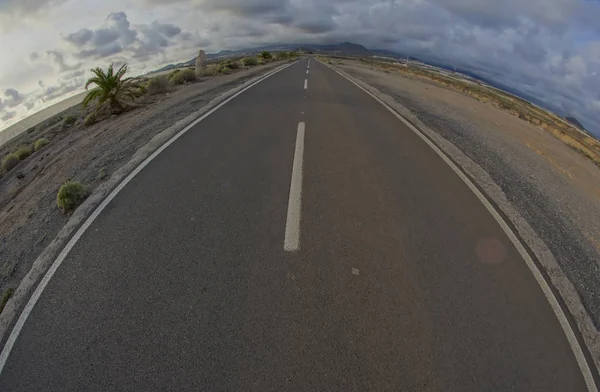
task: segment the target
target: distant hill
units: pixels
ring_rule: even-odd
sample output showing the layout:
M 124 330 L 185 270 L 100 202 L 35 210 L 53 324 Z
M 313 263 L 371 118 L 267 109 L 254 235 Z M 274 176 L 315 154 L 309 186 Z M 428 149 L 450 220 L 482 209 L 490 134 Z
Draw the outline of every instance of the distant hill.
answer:
M 371 55 L 370 51 L 363 46 L 358 44 L 351 43 L 347 41 L 339 44 L 329 45 L 307 45 L 308 48 L 313 48 L 317 50 L 333 52 L 337 52 L 346 54 L 363 55 Z
M 248 55 L 255 54 L 263 50 L 274 51 L 291 51 L 316 52 L 331 52 L 355 55 L 373 55 L 370 51 L 362 45 L 352 43 L 347 41 L 337 44 L 278 44 L 238 50 L 224 50 L 217 53 L 210 53 L 206 55 L 207 60 L 212 60 L 224 57 Z M 184 63 L 171 64 L 150 72 L 148 74 L 167 71 L 174 69 L 191 66 L 195 65 L 196 58 L 195 57 Z
M 587 132 L 585 128 L 576 118 L 572 117 L 565 117 L 565 120 L 572 124 L 581 130 Z

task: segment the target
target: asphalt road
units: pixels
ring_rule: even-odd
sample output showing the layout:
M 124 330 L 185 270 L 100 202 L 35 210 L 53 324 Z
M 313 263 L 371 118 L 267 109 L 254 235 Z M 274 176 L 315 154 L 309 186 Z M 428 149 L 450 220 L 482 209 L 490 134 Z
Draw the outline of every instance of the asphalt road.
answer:
M 303 59 L 245 92 L 186 133 L 141 171 L 116 197 L 81 238 L 48 285 L 23 328 L 0 377 L 0 391 L 308 391 L 587 391 L 575 357 L 547 300 L 523 260 L 494 219 L 458 176 L 419 138 L 372 98 L 319 62 Z M 304 137 L 298 136 L 299 122 L 304 124 Z

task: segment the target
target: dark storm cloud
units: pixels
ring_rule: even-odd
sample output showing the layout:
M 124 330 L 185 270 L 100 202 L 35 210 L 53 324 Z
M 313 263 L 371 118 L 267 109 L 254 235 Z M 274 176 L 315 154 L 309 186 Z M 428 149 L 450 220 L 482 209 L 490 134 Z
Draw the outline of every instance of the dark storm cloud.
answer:
M 301 22 L 294 24 L 294 28 L 295 27 L 304 32 L 309 33 L 315 34 L 320 33 L 324 33 L 332 30 L 335 28 L 335 24 L 331 21 L 313 22 L 306 21 L 308 22 Z
M 96 47 L 103 46 L 115 42 L 119 37 L 119 32 L 114 30 L 104 29 L 100 29 L 95 31 L 91 40 L 91 44 Z
M 50 56 L 59 67 L 59 72 L 65 72 L 74 70 L 80 68 L 82 65 L 82 63 L 77 63 L 70 66 L 65 60 L 63 51 L 57 50 L 50 50 L 46 52 L 48 56 Z
M 4 91 L 4 95 L 6 98 L 5 103 L 6 107 L 12 108 L 17 106 L 23 102 L 23 99 L 20 94 L 16 89 L 12 88 L 9 88 Z
M 132 26 L 124 12 L 110 13 L 105 21 L 106 27 L 94 30 L 83 29 L 63 37 L 68 42 L 78 49 L 73 55 L 80 59 L 100 59 L 110 57 L 121 53 L 128 54 L 132 57 L 141 61 L 145 60 L 154 55 L 161 53 L 172 44 L 171 40 L 182 32 L 181 28 L 173 24 L 160 23 L 156 21 L 151 23 Z
M 85 82 L 85 78 L 80 77 L 66 80 L 45 88 L 40 92 L 36 94 L 33 98 L 37 101 L 44 102 L 49 102 L 67 94 L 82 88 Z
M 221 11 L 231 13 L 240 16 L 254 16 L 259 18 L 270 15 L 278 15 L 287 13 L 290 7 L 289 1 L 283 0 L 221 0 L 217 1 L 201 1 L 199 2 L 202 8 L 210 11 Z
M 75 46 L 80 47 L 86 44 L 93 38 L 94 34 L 93 30 L 86 29 L 84 28 L 74 33 L 68 34 L 64 39 Z

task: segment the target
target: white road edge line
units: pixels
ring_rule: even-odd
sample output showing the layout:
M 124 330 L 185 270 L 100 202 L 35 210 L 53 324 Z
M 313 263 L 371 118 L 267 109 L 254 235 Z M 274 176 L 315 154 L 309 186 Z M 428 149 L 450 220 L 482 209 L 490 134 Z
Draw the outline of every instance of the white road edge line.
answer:
M 130 181 L 154 159 L 181 136 L 222 107 L 257 84 L 295 64 L 294 62 L 273 71 L 231 96 L 203 115 L 179 132 L 166 142 L 147 158 L 114 189 L 94 211 L 77 231 L 60 253 L 42 279 L 29 300 L 11 332 L 4 346 L 0 355 L 0 375 L 6 363 L 9 355 L 23 327 L 35 305 L 49 282 L 66 257 L 77 242 L 94 221 L 106 207 Z
M 498 223 L 525 261 L 547 299 L 563 330 L 581 371 L 589 392 L 598 392 L 591 370 L 581 347 L 573 330 L 556 297 L 547 282 L 519 239 L 495 208 L 466 175 L 432 142 L 417 128 L 378 97 L 354 81 L 330 66 L 321 62 L 341 76 L 355 85 L 382 105 L 391 113 L 405 124 L 437 153 L 444 161 L 463 181 L 471 190 L 482 203 Z
M 299 250 L 300 236 L 301 204 L 302 190 L 303 164 L 303 158 L 305 131 L 305 123 L 301 121 L 298 125 L 295 151 L 293 163 L 292 174 L 289 197 L 284 244 L 284 250 L 290 252 Z
M 305 79 L 304 84 L 304 89 L 306 90 L 308 87 L 308 81 L 309 80 Z

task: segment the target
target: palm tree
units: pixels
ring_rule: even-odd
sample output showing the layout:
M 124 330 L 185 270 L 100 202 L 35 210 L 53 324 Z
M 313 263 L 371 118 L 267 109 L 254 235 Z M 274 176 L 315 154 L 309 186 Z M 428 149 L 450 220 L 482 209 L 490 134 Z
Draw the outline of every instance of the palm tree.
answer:
M 268 51 L 263 51 L 258 55 L 265 60 L 269 60 L 272 59 L 272 54 Z
M 106 104 L 111 113 L 116 114 L 123 112 L 127 106 L 127 101 L 134 102 L 134 100 L 145 92 L 145 88 L 139 78 L 128 78 L 122 79 L 127 71 L 127 64 L 122 65 L 115 74 L 113 64 L 111 64 L 106 72 L 99 67 L 91 70 L 95 75 L 86 82 L 85 87 L 87 91 L 90 85 L 94 84 L 97 86 L 89 91 L 82 103 L 84 108 L 88 106 L 91 102 L 96 101 L 96 111 Z

